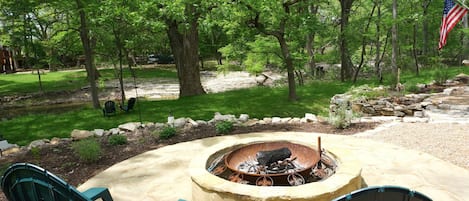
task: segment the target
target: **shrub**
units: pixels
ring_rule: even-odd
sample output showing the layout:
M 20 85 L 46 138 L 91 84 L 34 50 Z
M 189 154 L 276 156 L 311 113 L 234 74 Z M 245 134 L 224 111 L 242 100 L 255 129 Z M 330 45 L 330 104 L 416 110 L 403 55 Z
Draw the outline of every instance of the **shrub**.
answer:
M 108 140 L 109 144 L 116 146 L 116 145 L 120 145 L 127 144 L 127 137 L 124 135 L 111 135 Z
M 32 147 L 30 150 L 30 152 L 35 159 L 39 160 L 41 156 L 40 153 L 41 151 L 39 147 Z
M 175 128 L 170 126 L 167 126 L 165 127 L 160 131 L 159 136 L 161 139 L 168 139 L 172 137 L 176 134 L 176 130 Z
M 87 139 L 75 142 L 72 144 L 72 148 L 74 151 L 82 161 L 89 162 L 95 162 L 100 158 L 101 154 L 101 147 L 99 143 L 96 139 L 90 138 L 91 139 Z
M 413 84 L 408 84 L 410 85 L 406 85 L 406 92 L 413 93 L 415 93 L 419 91 L 420 89 L 417 85 Z
M 0 175 L 4 175 L 5 171 L 9 168 L 8 167 L 12 165 L 13 164 L 8 162 L 4 164 L 0 164 Z
M 217 133 L 222 134 L 226 134 L 230 133 L 233 129 L 233 123 L 230 121 L 223 121 L 216 123 L 215 128 Z
M 447 68 L 442 67 L 438 69 L 433 73 L 433 76 L 437 84 L 444 84 L 450 77 L 449 73 L 447 69 Z
M 353 113 L 350 105 L 349 102 L 344 102 L 334 109 L 334 111 L 329 114 L 329 117 L 328 122 L 336 128 L 340 128 L 342 129 L 346 128 L 350 126 L 352 117 L 353 117 Z

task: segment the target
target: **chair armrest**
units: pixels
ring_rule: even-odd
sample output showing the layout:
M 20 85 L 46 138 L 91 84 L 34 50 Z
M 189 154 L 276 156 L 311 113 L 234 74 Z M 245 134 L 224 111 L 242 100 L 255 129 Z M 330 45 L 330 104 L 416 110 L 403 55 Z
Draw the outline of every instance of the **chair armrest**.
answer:
M 95 200 L 99 198 L 102 198 L 103 201 L 113 201 L 113 200 L 109 191 L 107 188 L 97 187 L 93 188 L 91 188 L 81 193 L 84 195 L 84 196 L 94 201 Z

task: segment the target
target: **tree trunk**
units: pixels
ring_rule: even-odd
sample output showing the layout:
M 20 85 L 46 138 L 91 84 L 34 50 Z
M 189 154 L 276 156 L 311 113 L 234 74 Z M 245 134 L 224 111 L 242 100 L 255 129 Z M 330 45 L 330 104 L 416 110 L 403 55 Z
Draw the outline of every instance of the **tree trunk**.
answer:
M 123 105 L 124 105 L 126 99 L 124 86 L 123 77 L 123 52 L 124 46 L 121 40 L 119 29 L 118 31 L 113 25 L 112 29 L 115 39 L 115 44 L 118 51 L 118 59 L 119 63 L 118 76 L 120 88 L 121 96 L 120 104 Z
M 348 45 L 345 33 L 348 25 L 349 16 L 350 14 L 350 10 L 354 0 L 339 0 L 341 4 L 341 27 L 339 39 L 340 43 L 341 63 L 341 81 L 349 80 L 352 76 L 352 70 L 353 64 L 352 64 L 348 48 Z
M 305 48 L 307 52 L 309 60 L 308 61 L 308 65 L 310 69 L 312 78 L 319 75 L 315 75 L 316 71 L 315 59 L 314 50 L 313 51 L 315 35 L 316 34 L 312 33 L 307 35 L 307 39 Z M 311 15 L 315 15 L 317 14 L 318 6 L 310 5 L 309 8 L 309 12 Z
M 84 10 L 84 6 L 82 1 L 80 0 L 76 0 L 78 13 L 79 13 L 80 21 L 80 36 L 84 51 L 85 57 L 85 65 L 90 86 L 92 98 L 93 107 L 96 109 L 100 108 L 100 106 L 97 87 L 96 84 L 97 75 L 96 74 L 96 70 L 98 70 L 93 67 L 93 58 L 92 54 L 93 54 L 90 42 L 90 39 L 88 35 L 88 30 L 86 18 L 86 14 Z
M 380 26 L 381 20 L 381 1 L 379 0 L 376 1 L 378 12 L 378 19 L 376 23 L 376 40 L 375 42 L 376 46 L 375 65 L 374 63 L 375 69 L 375 73 L 380 83 L 382 83 L 382 72 L 380 64 L 381 63 L 380 54 L 381 43 L 380 39 L 380 35 L 381 25 Z
M 168 28 L 167 33 L 169 38 L 172 51 L 173 52 L 176 66 L 179 80 L 180 90 L 179 97 L 199 95 L 206 93 L 203 88 L 201 83 L 199 70 L 198 65 L 198 24 L 197 19 L 193 19 L 190 23 L 190 27 L 181 34 L 179 27 L 179 23 L 173 20 L 167 22 Z
M 412 51 L 414 59 L 415 65 L 415 70 L 416 76 L 419 76 L 420 71 L 419 66 L 418 58 L 417 53 L 416 40 L 417 42 L 417 24 L 415 24 L 413 30 L 413 36 Z
M 368 42 L 367 38 L 368 37 L 363 34 L 362 39 L 362 46 L 361 59 L 359 64 L 356 70 L 353 78 L 353 82 L 356 83 L 358 76 L 365 59 L 366 51 L 366 46 Z M 363 28 L 363 32 L 364 34 L 368 30 L 371 23 L 371 21 L 377 6 L 377 4 L 374 4 L 374 6 L 370 14 L 366 25 L 364 29 Z
M 463 48 L 464 46 L 463 53 L 463 59 L 469 59 L 469 38 L 468 34 L 465 34 L 463 40 Z M 469 28 L 469 18 L 467 14 L 463 17 L 462 21 L 463 25 L 463 26 L 466 30 L 467 29 Z
M 425 0 L 422 2 L 423 14 L 423 24 L 422 28 L 423 38 L 422 57 L 424 61 L 422 62 L 426 63 L 427 62 L 426 59 L 428 55 L 429 57 L 429 42 L 428 38 L 429 34 L 428 27 L 429 20 L 428 19 L 428 7 L 430 4 L 431 0 Z
M 287 70 L 288 81 L 289 93 L 289 100 L 292 101 L 296 101 L 297 99 L 296 91 L 296 87 L 294 71 L 293 60 L 289 51 L 289 49 L 287 43 L 285 39 L 282 34 L 282 37 L 277 37 L 278 40 L 281 48 L 282 54 L 283 57 L 286 64 Z
M 395 76 L 395 83 L 394 83 L 396 86 L 399 85 L 400 81 L 400 74 L 399 76 L 400 70 L 397 64 L 398 49 L 397 20 L 397 0 L 393 0 L 393 7 L 392 11 L 393 17 L 392 31 L 392 55 L 391 62 L 394 78 Z

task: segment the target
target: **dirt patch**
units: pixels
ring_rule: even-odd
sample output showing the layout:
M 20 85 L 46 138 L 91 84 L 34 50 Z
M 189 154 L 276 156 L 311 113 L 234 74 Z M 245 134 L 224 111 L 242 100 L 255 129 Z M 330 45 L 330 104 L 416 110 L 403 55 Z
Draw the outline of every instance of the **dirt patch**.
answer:
M 34 153 L 30 151 L 14 156 L 8 156 L 0 158 L 0 167 L 17 162 L 26 162 L 38 165 L 46 169 L 62 178 L 73 186 L 78 186 L 97 174 L 117 163 L 147 151 L 160 148 L 168 145 L 210 137 L 219 136 L 216 132 L 214 126 L 208 125 L 204 125 L 184 131 L 181 131 L 175 136 L 169 139 L 163 140 L 148 132 L 143 131 L 139 133 L 135 133 L 128 136 L 128 144 L 113 146 L 108 143 L 106 138 L 101 138 L 102 155 L 99 161 L 94 163 L 84 163 L 78 158 L 71 148 L 71 142 L 66 142 L 56 145 L 52 145 L 44 147 Z M 243 126 L 235 126 L 233 131 L 228 135 L 257 132 L 294 131 L 303 132 L 309 132 L 348 135 L 375 128 L 379 124 L 373 123 L 364 123 L 352 124 L 348 129 L 337 129 L 328 124 L 322 123 L 304 123 L 302 124 L 283 124 L 265 125 Z M 0 200 L 7 200 L 2 192 L 0 194 Z

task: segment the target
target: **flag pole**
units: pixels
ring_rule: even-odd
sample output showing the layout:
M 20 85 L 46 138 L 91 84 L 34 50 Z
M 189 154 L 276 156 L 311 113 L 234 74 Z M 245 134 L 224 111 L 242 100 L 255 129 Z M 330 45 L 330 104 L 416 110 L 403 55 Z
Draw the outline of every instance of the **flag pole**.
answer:
M 467 0 L 461 0 L 463 1 L 459 0 L 456 0 L 457 4 L 458 3 L 465 8 L 469 10 L 469 6 L 465 4 L 465 1 Z

